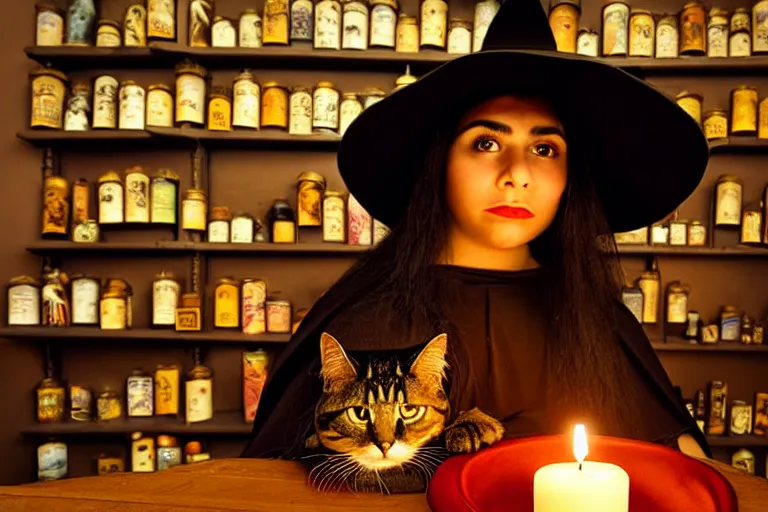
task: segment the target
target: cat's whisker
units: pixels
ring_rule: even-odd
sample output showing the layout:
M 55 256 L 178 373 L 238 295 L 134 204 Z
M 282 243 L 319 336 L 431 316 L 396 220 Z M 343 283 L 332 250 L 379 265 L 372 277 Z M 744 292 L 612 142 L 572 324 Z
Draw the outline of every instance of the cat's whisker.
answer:
M 345 486 L 349 487 L 348 482 L 347 483 L 348 478 L 361 469 L 359 464 L 353 464 L 351 468 L 346 469 L 343 473 L 340 474 L 339 483 L 339 487 L 340 489 Z
M 390 494 L 389 490 L 386 485 L 385 483 L 382 479 L 378 470 L 374 470 L 375 475 L 379 483 L 381 488 L 386 491 L 386 494 Z M 383 495 L 383 490 L 382 493 Z
M 441 464 L 445 461 L 445 458 L 438 457 L 433 454 L 417 452 L 414 456 L 426 461 L 428 460 L 437 466 Z
M 310 484 L 314 484 L 327 468 L 333 466 L 337 461 L 339 457 L 335 456 L 328 458 L 317 465 L 309 472 L 308 479 Z M 314 473 L 314 478 L 312 477 Z
M 422 464 L 421 462 L 415 459 L 412 459 L 403 465 L 406 467 L 413 465 L 418 471 L 425 479 L 425 484 L 430 480 L 430 474 L 427 470 Z
M 357 464 L 354 460 L 347 460 L 339 465 L 329 472 L 330 480 L 327 481 L 323 487 L 321 484 L 321 491 L 323 490 L 330 491 L 334 489 L 334 484 L 340 477 L 347 473 L 350 469 L 354 469 Z
M 329 478 L 332 478 L 337 472 L 342 470 L 347 467 L 347 465 L 355 462 L 351 460 L 340 461 L 334 460 L 334 464 L 326 467 L 326 471 L 319 483 L 317 485 L 319 491 L 323 492 L 325 485 Z

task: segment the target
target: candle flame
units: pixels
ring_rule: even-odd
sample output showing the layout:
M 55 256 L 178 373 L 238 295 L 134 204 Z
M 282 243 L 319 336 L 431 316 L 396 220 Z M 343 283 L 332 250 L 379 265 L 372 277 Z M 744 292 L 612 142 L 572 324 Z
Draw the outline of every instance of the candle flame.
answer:
M 588 447 L 585 426 L 580 424 L 574 426 L 574 438 L 573 445 L 574 455 L 580 466 L 581 465 L 588 453 Z

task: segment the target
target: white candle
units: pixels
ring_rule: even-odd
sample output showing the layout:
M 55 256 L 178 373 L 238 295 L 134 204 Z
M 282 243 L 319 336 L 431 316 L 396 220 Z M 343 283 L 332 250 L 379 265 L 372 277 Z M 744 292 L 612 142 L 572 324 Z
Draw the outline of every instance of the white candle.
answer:
M 577 462 L 551 464 L 538 469 L 534 477 L 534 512 L 629 512 L 629 476 L 621 467 L 612 464 L 596 462 L 584 462 L 588 450 L 585 430 L 583 425 L 577 425 L 574 430 L 574 452 Z

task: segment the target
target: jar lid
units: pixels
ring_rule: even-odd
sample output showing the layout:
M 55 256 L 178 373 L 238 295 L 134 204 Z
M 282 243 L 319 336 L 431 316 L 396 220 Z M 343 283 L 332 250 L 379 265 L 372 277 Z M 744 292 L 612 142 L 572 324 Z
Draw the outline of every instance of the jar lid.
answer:
M 578 37 L 580 37 L 584 35 L 593 35 L 597 36 L 598 35 L 596 31 L 588 28 L 580 28 L 578 32 Z
M 684 4 L 683 9 L 684 10 L 694 7 L 698 6 L 703 8 L 703 6 L 698 0 L 694 0 Z
M 386 92 L 378 88 L 374 87 L 367 87 L 366 89 L 365 87 L 363 94 L 366 96 L 386 96 Z
M 755 91 L 756 93 L 756 88 L 752 86 L 748 85 L 739 85 L 733 90 L 735 91 L 746 90 Z
M 690 97 L 698 99 L 700 102 L 703 101 L 703 96 L 700 94 L 691 92 L 687 90 L 684 90 L 677 94 L 676 99 L 677 100 Z
M 163 168 L 158 170 L 155 175 L 156 178 L 161 178 L 166 179 L 171 181 L 180 182 L 180 176 L 171 169 L 167 168 Z
M 736 310 L 737 309 L 733 306 L 725 305 L 727 306 L 723 306 L 723 312 L 735 312 Z
M 190 73 L 198 76 L 204 78 L 207 73 L 205 68 L 195 63 L 188 60 L 185 60 L 177 65 L 175 69 L 175 73 L 178 74 Z
M 211 220 L 230 220 L 232 217 L 230 210 L 227 206 L 216 206 L 211 208 L 210 215 Z
M 259 16 L 257 10 L 251 8 L 247 8 L 241 13 L 241 17 L 245 15 L 254 15 Z
M 205 200 L 205 192 L 201 189 L 189 188 L 191 189 L 187 189 L 186 194 L 187 198 L 201 199 Z
M 180 307 L 200 307 L 202 302 L 199 293 L 184 293 L 180 298 Z
M 169 85 L 161 83 L 157 83 L 159 84 L 153 84 L 148 87 L 148 91 L 161 90 L 170 93 L 173 91 Z
M 306 181 L 310 181 L 315 182 L 321 184 L 324 188 L 325 184 L 325 178 L 321 175 L 315 172 L 311 171 L 305 171 L 300 174 L 297 178 L 297 182 Z
M 189 441 L 185 446 L 185 453 L 189 455 L 193 455 L 202 453 L 202 444 L 198 441 Z
M 253 73 L 249 70 L 246 69 L 242 71 L 235 77 L 234 82 L 237 82 L 241 80 L 246 80 L 255 81 L 255 78 Z
M 704 117 L 719 116 L 723 116 L 723 117 L 727 116 L 727 112 L 725 110 L 721 109 L 712 109 L 704 113 Z
M 132 369 L 131 376 L 140 376 L 144 377 L 148 376 L 142 369 L 138 368 L 133 370 Z
M 136 81 L 132 80 L 125 80 L 120 83 L 120 87 L 138 86 L 138 84 Z
M 327 190 L 324 194 L 324 197 L 345 197 L 346 193 L 342 191 Z
M 397 1 L 398 0 L 371 0 L 371 5 L 374 6 L 381 5 L 388 6 L 392 8 L 396 11 L 399 10 L 399 5 Z
M 659 277 L 657 273 L 653 271 L 645 271 L 640 274 L 641 279 L 659 280 Z
M 722 16 L 727 18 L 728 14 L 728 10 L 718 7 L 712 7 L 709 12 L 709 17 L 711 18 L 717 16 Z
M 690 222 L 691 227 L 692 226 L 699 226 L 703 225 L 701 221 L 695 220 L 694 220 Z
M 144 437 L 142 432 L 141 432 L 138 431 L 131 434 L 131 438 L 133 441 L 137 441 L 143 438 Z
M 310 93 L 311 89 L 311 87 L 310 87 L 302 85 L 298 86 L 295 86 L 291 88 L 291 92 L 293 93 L 297 93 L 301 92 Z
M 91 88 L 91 84 L 84 82 L 76 82 L 72 87 L 72 91 L 75 92 L 90 92 Z
M 240 211 L 238 211 L 232 214 L 233 219 L 242 219 L 253 220 L 253 216 L 248 213 Z
M 212 371 L 205 365 L 200 364 L 195 366 L 188 371 L 188 377 L 191 379 L 204 379 L 212 377 Z
M 221 277 L 223 278 L 219 278 L 216 282 L 216 286 L 223 285 L 230 285 L 237 286 L 239 285 L 239 281 L 232 277 Z
M 144 170 L 141 166 L 134 166 L 125 170 L 124 173 L 126 177 L 130 174 L 141 174 L 146 176 L 146 172 Z
M 411 25 L 417 25 L 418 21 L 417 17 L 408 15 L 406 14 L 400 14 L 398 20 L 398 24 Z
M 407 65 L 405 74 L 401 75 L 396 79 L 395 84 L 398 88 L 414 83 L 419 79 L 410 73 L 410 67 Z
M 749 15 L 750 13 L 750 8 L 740 7 L 735 9 L 733 14 L 734 16 L 739 15 Z
M 121 24 L 118 22 L 113 20 L 103 19 L 98 21 L 98 28 L 100 28 L 106 26 L 112 27 L 118 30 L 118 32 L 119 32 L 121 28 Z
M 62 72 L 58 70 L 53 68 L 49 68 L 45 67 L 46 68 L 41 68 L 30 72 L 30 76 L 34 77 L 41 76 L 52 76 L 57 78 L 64 82 L 68 82 L 67 76 Z
M 167 271 L 163 270 L 155 276 L 156 280 L 160 280 L 167 279 L 173 280 L 174 276 L 172 272 Z
M 166 435 L 159 435 L 157 438 L 157 443 L 159 447 L 173 447 L 177 446 L 177 441 L 174 436 Z
M 118 173 L 113 170 L 110 170 L 103 174 L 98 178 L 98 183 L 117 182 L 121 182 L 121 179 Z
M 631 16 L 640 15 L 652 15 L 652 11 L 645 9 L 632 9 L 631 12 Z
M 276 81 L 271 81 L 264 83 L 262 86 L 263 89 L 272 88 L 276 88 L 287 89 L 287 88 Z
M 335 87 L 333 83 L 329 81 L 319 81 L 316 86 L 316 88 L 329 88 L 334 89 Z
M 112 289 L 108 289 L 102 293 L 102 299 L 111 299 L 115 298 L 122 299 L 126 297 L 125 291 L 123 290 Z
M 71 280 L 74 284 L 74 281 L 79 280 L 87 280 L 92 281 L 99 282 L 99 279 L 94 277 L 87 276 L 86 274 L 82 273 L 78 273 L 71 276 Z
M 19 275 L 11 278 L 9 282 L 9 286 L 26 285 L 30 285 L 40 287 L 40 282 L 31 276 L 25 275 Z
M 738 182 L 740 181 L 738 177 L 734 175 L 722 175 L 718 178 L 718 182 Z
M 39 388 L 57 388 L 61 387 L 57 381 L 53 378 L 52 377 L 48 377 L 43 379 L 38 387 Z

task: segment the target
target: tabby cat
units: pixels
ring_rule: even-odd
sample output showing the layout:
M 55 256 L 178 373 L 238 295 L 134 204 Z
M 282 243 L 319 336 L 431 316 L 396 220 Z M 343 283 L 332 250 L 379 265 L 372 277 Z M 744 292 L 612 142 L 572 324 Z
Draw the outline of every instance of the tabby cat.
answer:
M 454 422 L 446 428 L 450 415 L 450 404 L 443 387 L 446 371 L 447 336 L 442 334 L 434 338 L 410 361 L 401 361 L 394 355 L 378 356 L 374 353 L 368 356 L 367 364 L 359 364 L 349 359 L 339 341 L 324 332 L 321 337 L 321 374 L 323 381 L 323 392 L 315 410 L 314 433 L 306 440 L 305 448 L 319 453 L 303 458 L 311 463 L 310 482 L 320 490 L 344 488 L 360 491 L 388 493 L 424 491 L 432 474 L 439 464 L 452 453 L 474 452 L 501 439 L 504 431 L 501 423 L 477 409 L 460 413 Z

